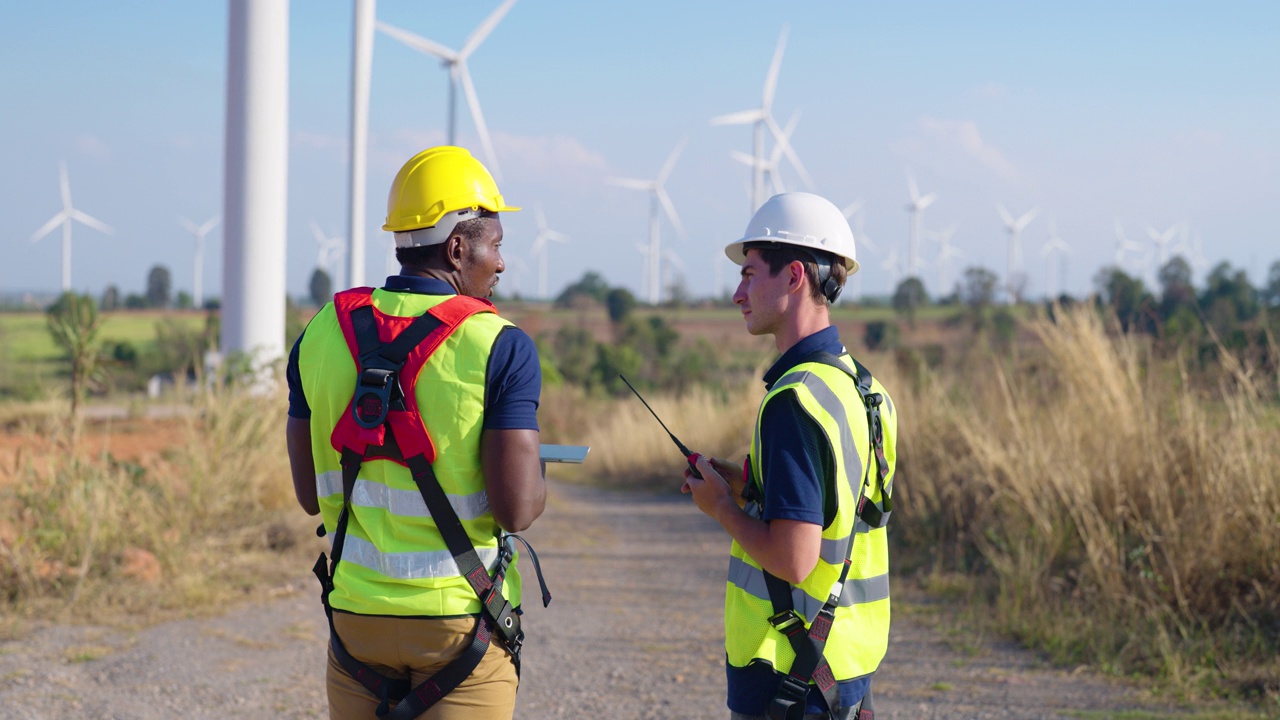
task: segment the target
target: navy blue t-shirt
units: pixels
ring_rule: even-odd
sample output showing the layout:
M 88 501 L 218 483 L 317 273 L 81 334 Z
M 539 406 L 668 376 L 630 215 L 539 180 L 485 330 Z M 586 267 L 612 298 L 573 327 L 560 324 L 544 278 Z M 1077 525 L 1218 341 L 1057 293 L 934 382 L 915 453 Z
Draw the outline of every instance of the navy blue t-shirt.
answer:
M 833 451 L 820 427 L 800 406 L 794 391 L 784 391 L 773 397 L 765 407 L 761 422 L 761 456 L 757 458 L 764 481 L 764 520 L 786 519 L 812 523 L 825 527 L 834 517 L 835 498 L 827 498 L 823 479 L 834 475 Z M 738 669 L 726 662 L 728 707 L 735 712 L 750 715 L 764 715 L 777 687 L 778 679 L 771 667 L 760 662 Z M 763 376 L 766 388 L 771 389 L 783 375 L 811 353 L 824 351 L 839 355 L 845 352 L 835 327 L 831 326 L 806 337 L 785 352 Z M 860 702 L 870 683 L 869 677 L 838 682 L 842 706 L 850 707 Z M 805 713 L 823 713 L 827 708 L 819 690 L 811 687 Z
M 533 340 L 523 331 L 510 325 L 501 331 L 494 342 L 486 372 L 486 385 L 483 427 L 487 429 L 539 429 L 536 415 L 539 403 L 541 384 L 540 364 Z M 303 391 L 298 365 L 299 347 L 303 336 L 299 336 L 290 353 L 286 373 L 289 390 L 289 417 L 309 420 L 311 412 Z M 441 279 L 397 275 L 387 278 L 384 290 L 435 295 L 456 295 L 454 287 Z

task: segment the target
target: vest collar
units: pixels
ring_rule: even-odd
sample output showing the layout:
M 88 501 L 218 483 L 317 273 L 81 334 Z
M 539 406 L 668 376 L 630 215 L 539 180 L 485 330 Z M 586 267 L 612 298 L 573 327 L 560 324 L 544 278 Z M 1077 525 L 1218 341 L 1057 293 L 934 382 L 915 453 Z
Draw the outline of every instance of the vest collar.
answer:
M 811 353 L 822 350 L 838 355 L 844 353 L 844 348 L 840 341 L 837 328 L 831 325 L 802 339 L 784 353 L 766 372 L 763 377 L 767 390 L 771 390 L 774 384 L 789 370 Z
M 435 278 L 400 275 L 392 275 L 387 278 L 383 289 L 390 291 L 398 291 L 432 295 L 457 295 L 456 290 L 448 282 Z

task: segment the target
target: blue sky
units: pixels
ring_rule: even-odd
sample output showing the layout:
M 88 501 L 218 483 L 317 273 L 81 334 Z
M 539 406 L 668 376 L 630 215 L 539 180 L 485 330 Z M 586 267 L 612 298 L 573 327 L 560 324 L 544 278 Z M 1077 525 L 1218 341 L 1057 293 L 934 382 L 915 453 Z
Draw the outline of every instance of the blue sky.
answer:
M 683 259 L 685 283 L 696 296 L 731 282 L 735 268 L 717 254 L 746 226 L 748 169 L 729 159 L 730 150 L 751 151 L 748 127 L 710 127 L 710 117 L 756 106 L 779 31 L 790 28 L 773 110 L 779 122 L 803 112 L 792 141 L 815 183 L 805 188 L 788 166 L 781 173 L 789 189 L 812 189 L 841 205 L 864 200 L 864 230 L 880 251 L 863 248 L 859 291 L 886 292 L 892 275 L 881 266 L 891 245 L 906 253 L 908 168 L 938 200 L 922 217 L 927 231 L 959 223 L 953 241 L 964 255 L 952 262 L 947 283 L 965 266 L 980 265 L 1005 273 L 1006 237 L 994 204 L 1043 211 L 1022 234 L 1031 294 L 1049 283 L 1041 254 L 1051 216 L 1073 251 L 1065 271 L 1069 290 L 1085 292 L 1096 269 L 1114 260 L 1116 219 L 1146 253 L 1146 230 L 1185 222 L 1209 259 L 1246 267 L 1257 283 L 1280 254 L 1280 4 L 1269 2 L 674 2 L 583 2 L 520 0 L 468 63 L 503 169 L 502 190 L 511 203 L 544 208 L 550 226 L 571 236 L 570 245 L 553 246 L 549 283 L 554 291 L 591 269 L 639 292 L 641 259 L 633 246 L 647 238 L 648 200 L 640 193 L 606 185 L 606 176 L 651 177 L 682 137 L 690 141 L 666 185 L 688 236 L 663 226 L 663 238 Z M 227 8 L 225 2 L 0 2 L 0 239 L 8 259 L 0 265 L 0 291 L 57 290 L 61 274 L 58 234 L 32 245 L 29 236 L 59 210 L 58 161 L 67 161 L 75 206 L 116 228 L 114 237 L 76 226 L 73 287 L 98 294 L 108 283 L 139 292 L 153 263 L 171 267 L 176 289 L 191 289 L 192 242 L 176 217 L 201 221 L 221 211 Z M 288 290 L 300 296 L 317 258 L 309 222 L 332 234 L 345 234 L 351 3 L 296 0 L 291 5 Z M 390 180 L 405 158 L 444 138 L 447 75 L 437 62 L 379 33 L 375 39 L 370 120 L 368 278 L 379 280 L 389 239 L 380 229 Z M 498 2 L 380 0 L 378 18 L 456 49 Z M 507 290 L 535 291 L 532 211 L 506 217 Z M 204 283 L 208 295 L 220 291 L 221 235 L 211 234 Z M 924 243 L 922 274 L 931 292 L 937 288 L 936 243 Z M 462 112 L 460 141 L 478 147 L 468 114 Z M 517 278 L 514 257 L 523 258 L 529 269 Z

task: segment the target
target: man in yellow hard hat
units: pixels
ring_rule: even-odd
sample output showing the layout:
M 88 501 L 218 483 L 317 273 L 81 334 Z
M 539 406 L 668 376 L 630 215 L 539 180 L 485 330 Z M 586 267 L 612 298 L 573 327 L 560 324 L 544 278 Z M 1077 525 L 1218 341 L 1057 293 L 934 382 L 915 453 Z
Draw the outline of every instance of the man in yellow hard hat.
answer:
M 734 720 L 766 717 L 775 720 L 871 718 L 870 681 L 886 651 L 889 625 L 888 561 L 885 525 L 889 519 L 895 458 L 896 414 L 884 388 L 846 351 L 828 314 L 848 275 L 858 270 L 853 235 L 841 211 L 823 197 L 806 193 L 783 193 L 768 200 L 753 216 L 742 238 L 726 246 L 726 254 L 741 266 L 741 281 L 733 297 L 751 335 L 771 335 L 781 356 L 764 375 L 767 392 L 758 414 L 746 466 L 699 455 L 696 475 L 685 469 L 685 487 L 701 510 L 721 523 L 733 540 L 726 588 L 725 625 L 729 709 Z
M 520 626 L 521 583 L 513 540 L 544 511 L 545 483 L 539 457 L 538 409 L 541 381 L 538 356 L 529 336 L 499 316 L 488 300 L 503 270 L 501 213 L 520 209 L 506 204 L 487 169 L 464 148 L 435 146 L 416 155 L 403 166 L 391 186 L 385 229 L 394 233 L 401 270 L 379 289 L 359 288 L 341 292 L 314 317 L 293 348 L 288 363 L 290 402 L 287 432 L 295 495 L 305 511 L 321 515 L 332 552 L 315 563 L 331 631 L 327 678 L 330 718 L 510 719 L 513 713 L 523 632 Z M 544 604 L 551 599 L 539 574 Z

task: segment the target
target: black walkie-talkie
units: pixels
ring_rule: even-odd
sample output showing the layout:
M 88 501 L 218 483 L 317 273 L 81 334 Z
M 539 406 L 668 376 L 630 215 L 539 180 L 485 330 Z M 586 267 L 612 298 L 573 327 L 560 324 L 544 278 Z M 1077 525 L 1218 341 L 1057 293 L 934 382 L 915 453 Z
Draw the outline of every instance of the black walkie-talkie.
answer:
M 619 376 L 640 400 L 667 433 L 671 439 L 685 457 L 693 477 L 700 479 L 704 479 L 696 467 L 696 463 L 700 455 L 691 451 L 677 438 L 671 432 L 639 393 L 624 376 L 620 372 Z

